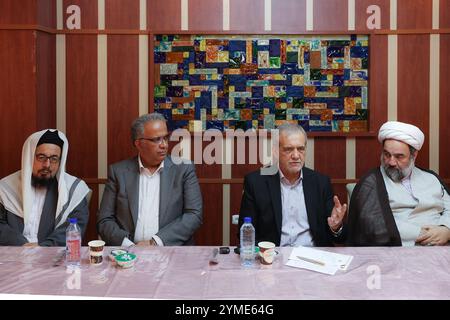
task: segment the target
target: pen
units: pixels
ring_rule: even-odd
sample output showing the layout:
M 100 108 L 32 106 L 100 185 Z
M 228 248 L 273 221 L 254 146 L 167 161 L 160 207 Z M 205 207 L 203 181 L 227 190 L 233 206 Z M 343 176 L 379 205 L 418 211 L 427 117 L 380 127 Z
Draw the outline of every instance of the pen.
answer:
M 64 261 L 66 253 L 65 248 L 58 253 L 56 257 L 54 257 L 52 261 L 53 261 L 53 266 L 56 267 L 61 265 Z
M 304 261 L 319 265 L 324 266 L 325 266 L 325 263 L 320 261 L 304 257 L 298 256 L 296 257 Z

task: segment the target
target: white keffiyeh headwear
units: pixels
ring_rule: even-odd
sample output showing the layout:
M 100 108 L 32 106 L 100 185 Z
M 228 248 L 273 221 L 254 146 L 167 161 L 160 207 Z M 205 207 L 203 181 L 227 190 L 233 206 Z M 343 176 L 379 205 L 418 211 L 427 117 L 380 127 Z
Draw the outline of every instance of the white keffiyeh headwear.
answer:
M 401 122 L 395 121 L 389 121 L 382 125 L 379 131 L 378 139 L 382 144 L 384 140 L 390 139 L 397 140 L 405 143 L 411 146 L 416 150 L 420 150 L 424 142 L 424 135 L 422 131 L 417 127 L 413 125 Z
M 39 141 L 42 136 L 47 130 L 54 131 L 56 129 L 47 129 L 34 133 L 28 137 L 23 146 L 22 153 L 22 169 L 0 180 L 0 203 L 4 206 L 6 210 L 24 219 L 24 224 L 28 223 L 28 216 L 31 212 L 35 196 L 34 189 L 31 184 L 32 171 L 36 148 Z M 60 163 L 56 178 L 58 182 L 58 196 L 57 207 L 55 215 L 56 228 L 65 222 L 68 216 L 81 202 L 88 195 L 89 189 L 85 182 L 77 178 L 66 173 L 65 168 L 68 150 L 68 141 L 65 135 L 61 131 L 57 131 L 59 136 L 64 142 L 62 149 Z

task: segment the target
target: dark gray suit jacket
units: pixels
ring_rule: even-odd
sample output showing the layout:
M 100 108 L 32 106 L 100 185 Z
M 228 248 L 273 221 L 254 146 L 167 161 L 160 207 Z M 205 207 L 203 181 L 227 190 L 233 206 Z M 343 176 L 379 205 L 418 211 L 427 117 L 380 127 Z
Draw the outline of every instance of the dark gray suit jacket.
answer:
M 192 236 L 202 223 L 202 199 L 200 189 L 193 164 L 174 164 L 170 157 L 166 157 L 160 180 L 159 229 L 156 235 L 163 241 L 164 245 L 188 245 L 193 244 Z M 108 180 L 104 192 L 97 218 L 97 228 L 100 235 L 107 245 L 120 246 L 125 237 L 134 242 L 135 229 L 139 213 L 139 169 L 138 158 L 134 157 L 109 166 Z
M 38 244 L 41 246 L 65 246 L 66 237 L 65 232 L 68 225 L 67 221 L 55 229 L 55 220 L 58 197 L 58 183 L 51 184 L 47 191 L 39 226 L 38 235 Z M 2 204 L 0 204 L 0 245 L 17 246 L 21 246 L 29 241 L 23 236 L 24 222 L 22 218 L 6 210 Z M 87 200 L 85 199 L 69 214 L 68 218 L 77 218 L 77 222 L 83 235 L 86 229 L 89 215 Z

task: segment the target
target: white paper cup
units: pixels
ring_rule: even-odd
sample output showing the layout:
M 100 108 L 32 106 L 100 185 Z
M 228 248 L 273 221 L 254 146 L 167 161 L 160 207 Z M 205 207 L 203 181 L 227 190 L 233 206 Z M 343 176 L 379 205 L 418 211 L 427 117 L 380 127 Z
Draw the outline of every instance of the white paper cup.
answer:
M 259 251 L 259 255 L 261 263 L 265 265 L 271 265 L 273 262 L 275 255 L 276 255 L 275 250 L 275 244 L 272 242 L 267 241 L 263 241 L 258 243 Z
M 105 242 L 101 240 L 93 240 L 88 243 L 89 248 L 90 262 L 91 264 L 96 265 L 100 265 L 103 261 L 103 249 L 104 251 Z

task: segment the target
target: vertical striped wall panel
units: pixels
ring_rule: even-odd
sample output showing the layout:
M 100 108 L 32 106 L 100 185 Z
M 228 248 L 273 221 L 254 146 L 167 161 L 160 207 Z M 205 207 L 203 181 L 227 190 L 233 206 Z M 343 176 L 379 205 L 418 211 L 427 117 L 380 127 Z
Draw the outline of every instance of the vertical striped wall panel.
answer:
M 201 189 L 203 201 L 203 223 L 199 230 L 194 235 L 195 243 L 198 245 L 204 245 L 221 244 L 223 236 L 222 210 L 223 194 L 223 188 L 221 184 L 201 184 Z
M 56 82 L 56 70 L 55 66 L 56 54 L 56 43 L 53 35 L 39 31 L 35 33 L 36 39 L 36 87 L 37 129 L 41 129 L 55 126 L 56 120 L 56 98 L 55 94 Z M 56 27 L 56 6 L 55 1 L 49 0 L 44 0 L 36 3 L 36 23 L 45 27 L 52 28 Z
M 417 161 L 418 166 L 429 167 L 429 70 L 430 41 L 429 35 L 399 35 L 398 40 L 398 120 L 414 124 L 421 128 L 425 135 L 425 142 L 419 154 Z M 418 0 L 413 2 L 400 0 L 398 3 L 398 18 L 397 27 L 400 29 L 431 28 L 432 24 L 432 1 Z
M 201 187 L 203 203 L 203 224 L 199 231 L 196 232 L 195 237 L 196 244 L 205 245 L 212 243 L 221 243 L 223 235 L 222 232 L 223 227 L 222 223 L 222 205 L 223 199 L 222 184 L 203 184 Z M 222 176 L 222 169 L 220 164 L 204 165 L 195 164 L 198 179 L 205 178 L 215 178 L 220 179 Z M 202 136 L 196 136 L 191 144 L 191 157 L 192 161 L 203 159 L 203 151 L 209 143 L 202 141 Z M 201 145 L 201 148 L 195 148 L 196 144 Z
M 37 0 L 27 1 L 23 1 L 5 0 L 0 2 L 0 24 L 37 24 L 38 20 L 36 15 L 37 11 Z
M 37 24 L 47 27 L 53 28 L 56 24 L 56 4 L 54 0 L 35 0 L 37 5 L 36 6 L 36 13 L 37 11 L 36 20 Z M 21 7 L 21 11 L 24 11 L 23 5 L 24 1 L 16 1 L 16 3 L 19 3 Z
M 65 39 L 65 89 L 65 95 L 66 133 L 70 146 L 68 155 L 67 170 L 72 174 L 79 177 L 98 177 L 98 112 L 98 100 L 97 96 L 98 86 L 98 71 L 97 35 L 84 35 L 66 34 Z M 67 17 L 66 8 L 71 5 L 76 5 L 80 7 L 81 15 L 81 29 L 98 29 L 98 1 L 84 0 L 64 0 L 62 12 L 63 20 L 63 29 L 67 30 L 66 21 Z M 92 192 L 90 207 L 90 215 L 85 236 L 84 243 L 97 237 L 96 222 L 96 214 L 98 206 L 99 188 L 97 184 L 88 184 Z
M 347 30 L 348 22 L 348 0 L 314 0 L 313 3 L 314 27 L 314 31 L 318 31 Z
M 370 124 L 370 130 L 376 133 L 380 127 L 387 119 L 387 60 L 388 56 L 387 41 L 387 36 L 382 35 L 371 36 L 370 70 L 377 71 L 371 73 L 369 92 Z M 355 167 L 356 178 L 360 178 L 369 170 L 380 165 L 380 145 L 376 136 L 374 137 L 356 137 L 356 152 Z
M 147 1 L 147 24 L 149 29 L 154 30 L 181 30 L 181 23 L 180 25 L 181 18 L 181 0 L 156 0 L 154 1 Z
M 97 98 L 97 37 L 93 35 L 82 36 L 78 35 L 66 35 L 66 112 L 70 117 L 66 123 L 66 133 L 70 143 L 70 147 L 68 159 L 68 169 L 76 175 L 93 177 L 97 176 Z M 82 64 L 85 68 L 79 68 Z
M 107 44 L 107 70 L 108 80 L 107 90 L 108 112 L 107 131 L 108 129 L 108 165 L 129 157 L 136 154 L 130 140 L 130 126 L 132 122 L 139 114 L 139 107 L 138 36 L 134 35 L 108 35 Z M 109 0 L 105 2 L 105 29 L 139 29 L 139 0 L 128 1 L 122 0 Z
M 450 74 L 450 34 L 442 34 L 440 37 L 440 80 L 439 84 L 440 88 L 440 119 L 439 117 L 440 125 L 439 156 L 440 160 L 440 165 L 439 172 L 442 177 L 450 178 L 450 150 L 449 146 L 450 136 L 450 131 L 448 127 L 450 121 L 450 87 L 448 79 L 448 75 Z M 439 9 L 439 28 L 450 28 L 450 0 L 440 0 Z
M 10 1 L 5 0 L 0 2 L 0 25 L 18 25 L 18 29 L 0 29 L 0 109 L 0 143 L 1 147 L 0 168 L 0 178 L 8 175 L 20 168 L 22 144 L 29 134 L 46 126 L 55 126 L 54 118 L 55 110 L 55 92 L 54 87 L 55 83 L 54 54 L 55 46 L 53 36 L 33 29 L 21 29 L 19 25 L 41 25 L 51 28 L 55 28 L 55 7 L 53 1 L 44 0 L 38 4 L 38 0 L 22 1 Z M 42 14 L 47 11 L 47 15 Z
M 139 0 L 106 0 L 105 5 L 105 25 L 106 29 L 139 29 Z
M 98 2 L 91 0 L 63 0 L 63 27 L 67 30 L 66 24 L 66 20 L 69 16 L 66 12 L 68 6 L 72 5 L 76 5 L 80 7 L 81 15 L 81 29 L 97 29 L 98 23 Z
M 67 122 L 66 129 L 66 133 L 70 143 L 70 149 L 68 159 L 68 169 L 76 175 L 93 177 L 97 177 L 97 106 L 97 37 L 93 35 L 79 36 L 81 35 L 66 35 L 66 112 L 70 117 Z M 85 68 L 80 68 L 81 64 Z
M 429 163 L 429 85 L 429 35 L 403 35 L 398 37 L 398 53 L 401 58 L 398 62 L 398 120 L 416 125 L 425 133 L 425 143 L 420 151 L 419 156 L 416 162 L 418 166 L 428 167 Z
M 195 1 L 189 1 L 188 10 L 188 17 L 189 15 L 188 24 L 189 30 L 221 30 L 223 25 L 222 10 L 223 0 L 197 0 Z
M 371 17 L 373 13 L 367 13 L 367 8 L 372 5 L 377 5 L 380 9 L 381 29 L 389 29 L 390 9 L 390 0 L 355 0 L 355 22 L 356 30 L 367 30 L 367 20 L 370 15 Z
M 300 13 L 306 12 L 306 0 L 276 0 L 272 2 L 272 29 L 274 32 L 278 31 L 283 32 L 300 33 L 306 31 L 306 15 Z
M 36 128 L 39 130 L 55 126 L 56 120 L 56 97 L 55 93 L 56 89 L 56 70 L 55 66 L 56 54 L 56 44 L 52 35 L 42 32 L 36 31 L 36 81 L 36 105 L 37 111 Z
M 0 173 L 2 177 L 20 169 L 22 145 L 25 139 L 33 132 L 37 130 L 36 85 L 36 80 L 35 73 L 36 63 L 34 50 L 35 42 L 35 32 L 26 30 L 16 30 L 12 31 L 4 30 L 0 30 L 0 79 L 0 108 L 2 115 L 0 118 L 0 143 L 2 150 L 0 160 Z
M 397 0 L 397 25 L 398 29 L 418 29 L 431 28 L 432 24 L 432 0 L 416 0 L 412 1 L 404 0 Z
M 314 160 L 314 169 L 333 178 L 340 178 L 345 179 L 345 162 L 346 164 L 345 155 L 345 151 L 346 147 L 345 142 L 345 137 L 316 137 L 314 144 Z
M 316 137 L 314 140 L 314 170 L 315 170 L 332 178 L 346 179 L 346 141 L 345 137 Z M 332 188 L 341 201 L 345 201 L 346 197 L 345 186 L 341 185 L 336 185 Z
M 132 156 L 135 152 L 130 139 L 130 127 L 133 120 L 139 115 L 138 94 L 139 83 L 138 82 L 138 36 L 120 35 L 108 35 L 107 47 L 108 57 L 107 66 L 108 82 L 107 86 L 108 116 L 107 120 L 108 140 L 108 165 Z
M 259 154 L 259 145 L 257 148 L 257 164 L 238 164 L 238 155 L 237 151 L 239 147 L 236 138 L 233 144 L 234 153 L 233 160 L 234 165 L 231 165 L 231 177 L 235 179 L 239 178 L 243 179 L 245 175 L 253 171 L 259 170 L 262 165 Z M 240 205 L 242 197 L 243 188 L 243 184 L 232 184 L 230 187 L 230 221 L 232 215 L 240 213 Z M 237 227 L 230 224 L 230 245 L 236 245 L 238 241 L 237 235 L 238 231 Z M 253 153 L 249 144 L 249 140 L 245 140 L 245 162 L 249 163 L 250 159 L 250 154 Z
M 449 146 L 450 136 L 450 131 L 449 127 L 450 121 L 450 86 L 448 77 L 450 74 L 450 34 L 443 35 L 440 35 L 440 88 L 440 116 L 439 120 L 440 134 L 439 145 L 440 163 L 439 172 L 442 177 L 446 178 L 450 178 L 450 150 Z
M 442 28 L 450 28 L 450 0 L 440 0 L 439 5 L 439 27 Z
M 240 31 L 245 32 L 261 32 L 264 28 L 264 1 L 244 0 L 230 0 L 230 30 Z

